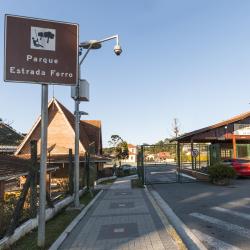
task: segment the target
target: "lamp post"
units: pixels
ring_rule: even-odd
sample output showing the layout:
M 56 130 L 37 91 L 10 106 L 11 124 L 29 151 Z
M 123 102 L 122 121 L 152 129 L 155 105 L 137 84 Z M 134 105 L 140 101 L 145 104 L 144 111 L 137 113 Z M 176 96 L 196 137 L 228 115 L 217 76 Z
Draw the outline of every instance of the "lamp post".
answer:
M 80 60 L 78 68 L 78 84 L 74 87 L 72 87 L 71 92 L 72 93 L 73 91 L 74 95 L 72 95 L 72 97 L 75 101 L 75 146 L 74 169 L 74 205 L 76 209 L 80 206 L 79 197 L 79 128 L 80 118 L 81 114 L 79 110 L 80 100 L 84 101 L 88 100 L 88 92 L 87 95 L 87 99 L 85 95 L 81 96 L 81 93 L 80 93 L 82 89 L 87 89 L 87 93 L 88 91 L 88 84 L 84 83 L 81 79 L 81 66 L 91 49 L 99 49 L 102 47 L 102 43 L 115 39 L 116 39 L 116 45 L 114 46 L 114 50 L 115 54 L 119 56 L 122 52 L 121 46 L 119 44 L 119 36 L 117 35 L 113 35 L 115 36 L 108 37 L 101 40 L 94 40 L 86 41 L 82 43 L 78 46 L 82 49 L 87 49 L 87 50 Z M 79 56 L 81 56 L 81 52 L 80 51 Z

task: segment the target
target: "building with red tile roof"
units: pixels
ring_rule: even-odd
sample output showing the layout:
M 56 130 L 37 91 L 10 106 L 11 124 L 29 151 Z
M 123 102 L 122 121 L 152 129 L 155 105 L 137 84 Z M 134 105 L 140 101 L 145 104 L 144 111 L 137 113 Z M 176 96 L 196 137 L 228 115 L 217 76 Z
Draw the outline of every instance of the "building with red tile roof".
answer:
M 49 151 L 51 157 L 63 155 L 68 154 L 70 148 L 72 149 L 74 154 L 74 143 L 75 138 L 74 125 L 74 115 L 64 106 L 56 99 L 54 98 L 48 103 L 48 147 Z M 101 121 L 92 120 L 90 121 L 80 121 L 80 130 L 79 153 L 83 156 L 88 149 L 90 144 L 94 144 L 95 148 L 95 153 L 98 157 L 102 155 L 102 142 L 101 125 Z M 30 153 L 30 141 L 35 139 L 38 143 L 38 156 L 40 151 L 40 143 L 41 117 L 39 117 L 32 127 L 31 129 L 22 142 L 15 153 L 15 155 L 20 157 L 27 158 Z
M 60 103 L 57 99 L 53 98 L 48 105 L 48 162 L 51 167 L 59 167 L 60 176 L 61 174 L 68 175 L 68 165 L 69 159 L 68 157 L 69 151 L 71 148 L 74 155 L 75 134 L 74 129 L 74 124 L 75 120 L 74 116 L 65 106 Z M 80 122 L 80 135 L 79 146 L 80 168 L 83 168 L 85 160 L 85 153 L 91 149 L 91 158 L 95 163 L 96 171 L 100 173 L 103 171 L 103 164 L 110 160 L 102 156 L 102 142 L 101 121 L 97 120 L 91 120 L 87 121 L 85 120 Z M 30 142 L 33 140 L 37 141 L 38 160 L 40 157 L 40 150 L 41 138 L 40 134 L 41 128 L 41 117 L 39 117 L 34 124 L 31 129 L 17 149 L 14 155 L 21 158 L 30 159 Z

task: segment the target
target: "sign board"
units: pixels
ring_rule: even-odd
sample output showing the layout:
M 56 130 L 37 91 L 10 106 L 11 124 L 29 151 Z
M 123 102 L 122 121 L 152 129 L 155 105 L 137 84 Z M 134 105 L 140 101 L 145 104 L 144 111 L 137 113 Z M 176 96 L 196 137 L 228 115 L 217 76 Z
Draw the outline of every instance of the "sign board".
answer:
M 197 149 L 193 149 L 191 153 L 193 157 L 195 157 L 196 158 L 199 154 L 199 150 Z
M 30 18 L 10 15 L 5 15 L 5 49 L 4 80 L 12 82 L 24 82 L 46 84 L 69 85 L 76 85 L 78 78 L 78 25 L 76 24 L 52 21 L 47 20 Z
M 234 124 L 234 135 L 250 135 L 250 124 Z

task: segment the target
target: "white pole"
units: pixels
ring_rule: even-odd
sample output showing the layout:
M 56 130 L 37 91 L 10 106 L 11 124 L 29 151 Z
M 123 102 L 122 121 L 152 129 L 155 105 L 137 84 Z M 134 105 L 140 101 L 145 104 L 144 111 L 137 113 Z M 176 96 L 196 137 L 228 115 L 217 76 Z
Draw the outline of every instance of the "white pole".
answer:
M 48 85 L 44 84 L 42 84 L 42 89 L 41 110 L 41 143 L 40 164 L 40 175 L 39 190 L 40 188 L 39 195 L 39 206 L 38 227 L 38 239 L 37 244 L 40 248 L 45 246 L 45 223 L 46 217 L 45 219 L 46 199 L 46 185 L 47 153 L 47 139 L 48 117 Z

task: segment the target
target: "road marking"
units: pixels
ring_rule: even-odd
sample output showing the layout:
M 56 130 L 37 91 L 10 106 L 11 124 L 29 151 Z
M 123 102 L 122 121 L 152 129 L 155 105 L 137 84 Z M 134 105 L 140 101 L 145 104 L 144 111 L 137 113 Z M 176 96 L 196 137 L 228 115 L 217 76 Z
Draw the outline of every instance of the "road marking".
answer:
M 241 199 L 239 200 L 238 200 L 230 202 L 223 204 L 228 208 L 234 208 L 239 207 L 246 208 L 250 208 L 249 201 L 246 199 Z
M 174 173 L 177 171 L 173 170 L 169 170 L 171 171 L 162 171 L 154 172 L 156 171 L 150 172 L 151 175 L 160 174 L 167 174 Z
M 126 230 L 123 228 L 116 228 L 112 231 L 115 233 L 122 233 Z
M 213 210 L 226 213 L 236 216 L 249 220 L 250 220 L 250 214 L 248 214 L 240 212 L 235 211 L 221 207 L 212 207 Z
M 180 173 L 181 176 L 189 178 L 193 180 L 195 180 L 197 179 L 193 177 L 183 173 Z M 178 173 L 177 172 L 177 174 L 178 174 Z
M 217 219 L 213 217 L 208 216 L 198 213 L 191 213 L 190 215 L 194 217 L 209 223 L 213 224 L 219 228 L 225 230 L 235 233 L 241 236 L 243 236 L 250 239 L 250 230 L 246 228 L 233 224 Z
M 241 250 L 241 249 L 237 247 L 227 243 L 218 239 L 203 233 L 197 230 L 193 229 L 192 232 L 204 243 L 208 245 L 214 250 Z

